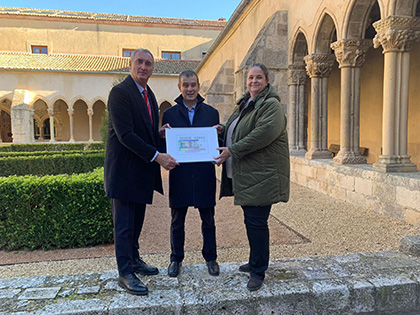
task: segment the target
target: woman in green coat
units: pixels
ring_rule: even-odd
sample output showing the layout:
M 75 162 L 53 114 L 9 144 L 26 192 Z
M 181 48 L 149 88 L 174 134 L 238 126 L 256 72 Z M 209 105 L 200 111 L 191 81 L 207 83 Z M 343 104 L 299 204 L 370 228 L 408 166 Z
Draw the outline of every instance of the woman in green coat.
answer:
M 280 103 L 280 97 L 269 83 L 268 70 L 263 64 L 254 64 L 249 67 L 246 82 L 248 91 L 238 102 L 236 108 L 225 126 L 217 125 L 219 135 L 223 137 L 225 146 L 220 148 L 221 154 L 215 158 L 217 166 L 223 164 L 221 191 L 220 197 L 233 195 L 235 205 L 240 205 L 244 213 L 244 218 L 250 249 L 250 255 L 248 264 L 240 266 L 239 271 L 250 272 L 250 278 L 246 287 L 252 292 L 261 288 L 269 262 L 269 238 L 268 219 L 272 205 L 279 202 L 287 202 L 289 198 L 290 178 L 290 167 L 288 141 L 286 126 L 286 118 Z

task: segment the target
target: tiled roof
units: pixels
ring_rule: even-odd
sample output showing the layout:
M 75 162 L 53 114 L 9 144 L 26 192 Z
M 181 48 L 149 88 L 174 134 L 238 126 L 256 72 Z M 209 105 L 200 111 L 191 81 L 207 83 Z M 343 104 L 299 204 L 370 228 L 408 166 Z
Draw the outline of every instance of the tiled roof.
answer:
M 95 13 L 71 11 L 50 10 L 25 8 L 5 7 L 0 7 L 0 16 L 10 16 L 35 17 L 47 19 L 76 19 L 82 21 L 110 21 L 115 22 L 138 23 L 168 25 L 176 25 L 186 27 L 198 27 L 222 29 L 226 24 L 225 19 L 216 21 L 212 20 L 180 19 L 176 18 L 153 17 L 126 15 L 113 14 Z
M 183 71 L 186 70 L 195 70 L 198 65 L 200 61 L 188 60 L 168 60 L 162 59 L 160 60 L 156 60 L 155 62 L 154 73 L 171 74 L 178 74 Z
M 117 72 L 129 72 L 129 58 L 113 56 L 81 55 L 59 54 L 39 54 L 12 52 L 0 52 L 0 70 L 25 70 L 48 71 L 90 72 Z M 178 74 L 184 70 L 191 69 L 195 69 L 200 61 L 186 60 L 172 60 L 156 59 L 154 73 L 163 74 Z

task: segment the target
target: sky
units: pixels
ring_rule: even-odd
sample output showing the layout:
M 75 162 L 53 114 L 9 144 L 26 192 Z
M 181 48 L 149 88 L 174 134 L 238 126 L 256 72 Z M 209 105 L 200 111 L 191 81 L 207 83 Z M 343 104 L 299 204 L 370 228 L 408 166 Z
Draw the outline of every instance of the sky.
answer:
M 45 9 L 75 11 L 132 15 L 160 17 L 195 19 L 216 20 L 222 17 L 228 20 L 238 5 L 240 4 L 241 0 L 153 0 L 146 1 L 142 0 L 133 1 L 123 0 L 30 0 L 0 0 L 0 7 L 11 7 Z

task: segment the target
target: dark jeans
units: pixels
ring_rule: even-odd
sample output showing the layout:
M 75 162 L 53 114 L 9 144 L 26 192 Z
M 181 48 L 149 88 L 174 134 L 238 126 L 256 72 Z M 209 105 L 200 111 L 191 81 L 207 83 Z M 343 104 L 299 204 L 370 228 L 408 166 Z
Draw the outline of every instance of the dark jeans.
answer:
M 120 276 L 125 276 L 134 272 L 131 264 L 134 259 L 139 259 L 139 242 L 138 242 L 144 221 L 146 204 L 127 202 L 115 199 L 111 199 L 113 217 L 115 250 L 118 269 Z
M 181 208 L 171 208 L 171 228 L 170 232 L 171 248 L 171 253 L 170 260 L 180 262 L 184 259 L 185 228 L 185 220 L 188 208 L 188 207 Z M 209 208 L 198 208 L 202 222 L 201 231 L 202 229 L 203 240 L 202 255 L 206 261 L 217 260 L 216 241 L 216 232 L 214 220 L 214 215 L 215 211 L 213 206 Z
M 250 273 L 251 277 L 262 279 L 264 279 L 266 270 L 267 270 L 269 262 L 269 236 L 268 219 L 271 209 L 271 205 L 267 206 L 242 206 L 248 239 L 250 247 L 250 255 L 249 259 Z

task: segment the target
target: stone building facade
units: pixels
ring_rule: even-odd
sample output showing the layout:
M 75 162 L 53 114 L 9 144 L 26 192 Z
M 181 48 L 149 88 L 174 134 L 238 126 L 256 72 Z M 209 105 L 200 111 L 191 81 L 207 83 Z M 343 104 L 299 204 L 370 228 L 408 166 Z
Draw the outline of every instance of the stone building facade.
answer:
M 254 62 L 264 63 L 270 70 L 270 81 L 280 94 L 288 120 L 289 144 L 292 157 L 292 180 L 298 183 L 415 224 L 420 224 L 420 209 L 419 202 L 398 202 L 409 196 L 420 202 L 420 177 L 418 170 L 420 162 L 420 96 L 417 92 L 420 70 L 420 0 L 294 0 L 243 0 L 198 67 L 198 73 L 204 85 L 205 96 L 209 102 L 220 110 L 222 121 L 227 119 L 233 109 L 235 101 L 244 92 L 246 68 Z
M 195 69 L 202 57 L 225 25 L 226 21 L 211 21 L 133 16 L 78 12 L 0 7 L 0 33 L 2 40 L 0 51 L 0 143 L 28 143 L 44 141 L 100 141 L 100 125 L 105 112 L 108 94 L 113 84 L 124 77 L 129 73 L 129 56 L 132 51 L 141 47 L 149 49 L 154 55 L 156 60 L 154 74 L 149 82 L 157 97 L 161 112 L 171 106 L 175 97 L 179 94 L 177 86 L 177 76 L 182 70 Z

